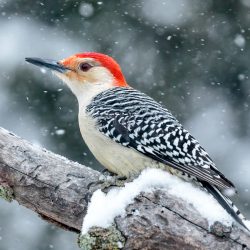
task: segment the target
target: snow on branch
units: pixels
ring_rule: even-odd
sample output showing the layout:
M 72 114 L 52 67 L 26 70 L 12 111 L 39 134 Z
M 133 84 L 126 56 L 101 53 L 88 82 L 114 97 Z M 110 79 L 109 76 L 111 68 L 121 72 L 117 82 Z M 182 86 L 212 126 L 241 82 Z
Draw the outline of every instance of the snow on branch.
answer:
M 231 219 L 214 203 L 209 196 L 199 192 L 193 193 L 193 188 L 191 184 L 183 184 L 177 179 L 170 178 L 168 174 L 153 170 L 146 171 L 135 181 L 125 184 L 124 188 L 113 188 L 106 194 L 99 190 L 105 184 L 99 172 L 69 160 L 30 143 L 1 128 L 0 129 L 0 196 L 9 201 L 15 199 L 20 204 L 32 210 L 50 222 L 69 230 L 80 232 L 84 216 L 85 218 L 83 227 L 84 233 L 80 238 L 79 245 L 85 249 L 212 249 L 250 249 L 250 234 L 237 225 L 231 226 Z M 225 225 L 219 222 L 214 222 L 218 219 L 229 224 Z M 206 205 L 210 201 L 210 206 Z M 174 184 L 179 190 L 175 189 Z M 168 182 L 164 182 L 165 178 Z

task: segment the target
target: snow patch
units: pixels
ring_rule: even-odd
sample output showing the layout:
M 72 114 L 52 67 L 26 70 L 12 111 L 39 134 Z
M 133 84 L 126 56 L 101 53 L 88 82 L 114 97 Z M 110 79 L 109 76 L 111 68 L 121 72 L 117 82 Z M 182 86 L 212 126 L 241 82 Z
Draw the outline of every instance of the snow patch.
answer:
M 245 222 L 244 220 L 244 223 L 249 230 L 250 228 L 250 220 L 246 220 Z
M 219 204 L 212 196 L 202 190 L 198 187 L 179 178 L 171 175 L 167 172 L 159 169 L 147 169 L 142 172 L 140 176 L 132 182 L 125 184 L 125 187 L 112 189 L 109 193 L 105 194 L 100 190 L 95 191 L 90 202 L 87 213 L 83 221 L 82 230 L 82 234 L 86 234 L 91 227 L 96 226 L 106 228 L 111 225 L 115 217 L 120 215 L 124 216 L 126 207 L 133 202 L 134 198 L 143 191 L 152 191 L 153 188 L 166 188 L 170 194 L 174 195 L 192 204 L 196 208 L 199 213 L 207 219 L 211 226 L 216 221 L 220 221 L 227 225 L 231 225 L 233 221 L 231 217 Z

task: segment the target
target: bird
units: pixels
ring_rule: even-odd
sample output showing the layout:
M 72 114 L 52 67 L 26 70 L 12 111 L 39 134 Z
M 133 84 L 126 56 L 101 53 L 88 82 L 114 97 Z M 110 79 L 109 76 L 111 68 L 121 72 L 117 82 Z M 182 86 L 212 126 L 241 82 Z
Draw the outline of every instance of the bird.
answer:
M 26 61 L 37 66 L 48 68 L 68 86 L 77 98 L 79 106 L 78 118 L 81 134 L 86 144 L 97 160 L 109 171 L 122 177 L 130 178 L 137 175 L 145 168 L 159 168 L 188 181 L 195 182 L 211 194 L 230 215 L 245 228 L 250 231 L 248 221 L 230 199 L 228 194 L 235 191 L 235 185 L 219 171 L 214 162 L 205 150 L 199 143 L 181 124 L 169 110 L 147 95 L 131 87 L 126 80 L 119 64 L 110 56 L 95 52 L 83 52 L 58 61 L 31 57 L 25 58 Z

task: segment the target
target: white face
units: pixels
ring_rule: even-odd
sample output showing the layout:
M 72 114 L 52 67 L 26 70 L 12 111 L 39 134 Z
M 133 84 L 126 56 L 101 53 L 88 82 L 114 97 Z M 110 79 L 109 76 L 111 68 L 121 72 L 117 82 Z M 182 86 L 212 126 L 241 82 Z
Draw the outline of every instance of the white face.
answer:
M 93 52 L 84 52 L 86 53 L 76 54 L 68 58 L 59 61 L 37 58 L 25 58 L 26 61 L 40 67 L 44 67 L 49 68 L 52 72 L 66 83 L 72 91 L 77 97 L 79 101 L 88 99 L 101 92 L 110 88 L 117 87 L 129 87 L 123 75 L 120 67 L 118 63 L 112 58 L 104 54 Z
M 100 92 L 113 86 L 114 78 L 111 72 L 106 68 L 92 58 L 79 58 L 73 57 L 60 61 L 59 63 L 70 69 L 63 73 L 57 71 L 53 71 L 56 76 L 63 80 L 77 97 L 78 99 L 88 95 L 93 92 Z

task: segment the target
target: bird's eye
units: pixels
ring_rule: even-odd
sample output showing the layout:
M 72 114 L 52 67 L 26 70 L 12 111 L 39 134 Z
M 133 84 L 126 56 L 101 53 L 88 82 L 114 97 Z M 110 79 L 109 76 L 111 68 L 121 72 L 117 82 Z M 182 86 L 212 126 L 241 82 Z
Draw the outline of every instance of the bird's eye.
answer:
M 80 70 L 84 71 L 85 72 L 89 70 L 89 69 L 93 67 L 93 66 L 88 63 L 84 63 L 80 64 Z

